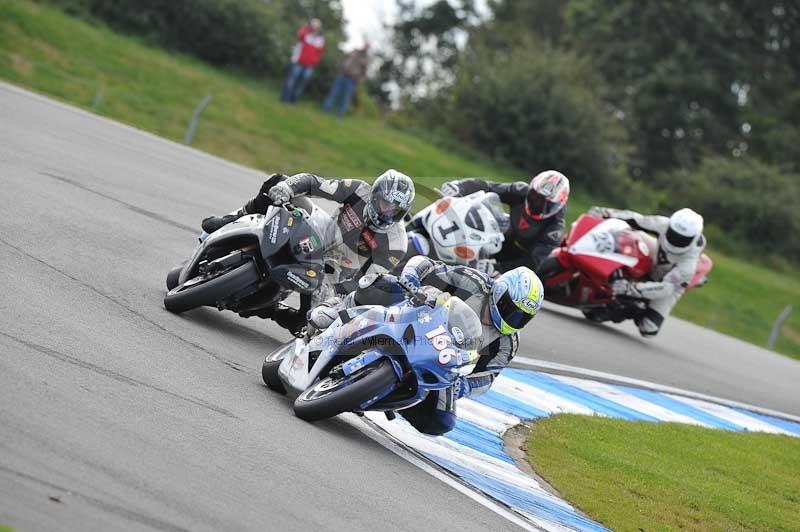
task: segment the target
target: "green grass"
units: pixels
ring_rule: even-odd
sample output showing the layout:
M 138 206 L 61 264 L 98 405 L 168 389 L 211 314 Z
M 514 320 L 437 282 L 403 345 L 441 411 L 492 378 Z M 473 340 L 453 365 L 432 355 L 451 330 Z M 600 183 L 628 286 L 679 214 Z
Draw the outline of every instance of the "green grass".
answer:
M 498 180 L 523 175 L 514 169 L 490 161 L 451 142 L 448 149 L 435 146 L 419 135 L 397 129 L 379 120 L 362 116 L 351 116 L 341 120 L 321 112 L 313 101 L 291 106 L 279 103 L 277 82 L 258 79 L 214 68 L 195 59 L 150 47 L 142 41 L 65 15 L 57 9 L 25 0 L 0 0 L 0 78 L 180 142 L 195 106 L 210 92 L 214 99 L 203 114 L 193 146 L 228 159 L 269 172 L 311 171 L 326 176 L 375 176 L 391 166 L 414 176 L 418 185 L 436 185 L 435 176 L 488 176 Z M 794 276 L 777 273 L 710 250 L 716 264 L 709 285 L 686 296 L 676 308 L 676 315 L 762 346 L 766 344 L 773 320 L 787 304 L 800 305 L 800 281 Z M 781 353 L 800 359 L 800 308 L 787 323 L 777 347 Z M 573 218 L 593 202 L 578 189 L 573 195 L 569 211 Z M 102 97 L 97 105 L 93 104 L 102 87 Z
M 591 517 L 614 530 L 625 531 L 678 530 L 719 531 L 748 530 L 781 531 L 800 530 L 800 438 L 754 433 L 736 433 L 670 423 L 631 422 L 598 417 L 561 415 L 537 422 L 527 440 L 528 459 L 536 472 L 544 478 L 568 500 Z

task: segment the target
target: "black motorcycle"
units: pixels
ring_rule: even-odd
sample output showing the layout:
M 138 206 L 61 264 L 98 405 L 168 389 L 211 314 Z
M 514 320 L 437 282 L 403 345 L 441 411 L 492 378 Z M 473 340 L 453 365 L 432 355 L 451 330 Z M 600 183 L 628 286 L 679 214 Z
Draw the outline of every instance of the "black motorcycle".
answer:
M 168 291 L 164 299 L 164 305 L 167 310 L 178 313 L 202 306 L 212 306 L 222 310 L 231 310 L 244 316 L 255 315 L 267 317 L 292 291 L 310 295 L 320 286 L 324 275 L 324 256 L 327 233 L 333 225 L 329 215 L 304 198 L 299 198 L 297 203 L 270 207 L 266 214 L 246 215 L 210 234 L 202 233 L 200 243 L 189 260 L 169 272 L 166 282 Z

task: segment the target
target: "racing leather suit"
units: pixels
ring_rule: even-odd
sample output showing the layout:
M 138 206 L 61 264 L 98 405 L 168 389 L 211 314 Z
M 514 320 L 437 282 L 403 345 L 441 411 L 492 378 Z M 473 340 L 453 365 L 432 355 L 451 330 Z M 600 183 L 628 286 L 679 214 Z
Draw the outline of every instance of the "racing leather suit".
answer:
M 696 273 L 698 262 L 706 244 L 705 236 L 700 235 L 694 244 L 681 254 L 669 253 L 660 245 L 669 227 L 669 217 L 657 215 L 643 215 L 634 211 L 605 208 L 593 208 L 590 213 L 600 214 L 603 218 L 617 218 L 625 221 L 634 228 L 652 234 L 658 238 L 659 245 L 653 266 L 648 275 L 649 280 L 631 283 L 631 295 L 647 300 L 648 308 L 634 320 L 642 336 L 653 336 L 658 333 L 664 321 L 683 294 Z
M 510 211 L 510 227 L 506 233 L 503 248 L 495 257 L 498 271 L 504 272 L 520 266 L 527 266 L 537 273 L 541 263 L 561 241 L 565 225 L 566 207 L 551 217 L 539 220 L 535 220 L 526 213 L 526 201 L 529 190 L 528 184 L 524 182 L 500 183 L 473 178 L 452 182 L 458 186 L 460 196 L 464 196 L 479 190 L 496 193 L 502 202 L 508 204 Z
M 490 321 L 488 308 L 493 282 L 487 275 L 466 266 L 451 266 L 424 256 L 415 256 L 406 264 L 399 278 L 417 278 L 423 286 L 422 290 L 429 297 L 435 297 L 437 293 L 446 292 L 461 299 L 476 312 L 483 326 L 482 341 L 478 350 L 479 358 L 475 368 L 471 374 L 460 379 L 454 386 L 444 390 L 432 392 L 420 403 L 399 413 L 420 432 L 436 435 L 443 434 L 453 429 L 456 421 L 456 399 L 485 393 L 501 370 L 508 365 L 518 351 L 519 334 L 502 335 Z M 339 309 L 361 305 L 378 304 L 386 306 L 401 301 L 405 294 L 394 291 L 395 296 L 387 295 L 391 292 L 384 287 L 361 286 L 343 300 L 335 298 L 324 303 L 311 311 L 309 321 L 320 329 L 327 328 L 335 318 Z
M 300 309 L 281 308 L 271 317 L 282 326 L 297 334 L 304 324 L 306 315 L 313 305 L 332 297 L 337 293 L 345 294 L 357 288 L 357 281 L 362 275 L 384 273 L 398 265 L 406 252 L 407 238 L 403 224 L 397 223 L 384 230 L 375 229 L 367 224 L 364 212 L 371 190 L 371 185 L 363 180 L 353 179 L 327 179 L 308 173 L 300 173 L 290 177 L 274 176 L 264 182 L 258 194 L 244 205 L 243 214 L 265 213 L 273 202 L 269 196 L 270 189 L 278 182 L 283 181 L 291 187 L 294 196 L 313 196 L 337 202 L 341 205 L 333 215 L 338 227 L 330 236 L 331 242 L 326 242 L 326 274 L 319 289 L 313 296 L 301 295 Z
M 397 223 L 384 230 L 375 229 L 367 224 L 364 215 L 364 209 L 369 198 L 371 185 L 363 180 L 353 179 L 327 179 L 308 173 L 301 173 L 283 179 L 290 186 L 295 196 L 306 195 L 331 200 L 341 205 L 333 217 L 337 221 L 339 245 L 333 250 L 341 254 L 336 256 L 337 273 L 340 280 L 351 280 L 367 273 L 386 273 L 395 267 L 404 256 L 407 248 L 407 237 L 403 224 Z M 265 213 L 272 202 L 268 194 L 275 181 L 266 181 L 257 195 L 244 206 L 245 213 Z M 350 292 L 357 285 L 353 283 L 344 293 Z M 327 248 L 331 248 L 331 243 L 326 243 Z

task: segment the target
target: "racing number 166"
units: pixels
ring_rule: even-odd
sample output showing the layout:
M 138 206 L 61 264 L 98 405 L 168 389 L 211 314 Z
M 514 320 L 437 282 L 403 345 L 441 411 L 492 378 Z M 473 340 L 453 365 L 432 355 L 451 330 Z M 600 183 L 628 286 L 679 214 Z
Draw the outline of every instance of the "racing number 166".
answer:
M 441 324 L 438 327 L 426 333 L 426 338 L 430 340 L 434 348 L 439 352 L 439 356 L 438 360 L 440 364 L 444 365 L 448 364 L 456 353 L 454 349 L 448 347 L 451 339 L 446 330 Z

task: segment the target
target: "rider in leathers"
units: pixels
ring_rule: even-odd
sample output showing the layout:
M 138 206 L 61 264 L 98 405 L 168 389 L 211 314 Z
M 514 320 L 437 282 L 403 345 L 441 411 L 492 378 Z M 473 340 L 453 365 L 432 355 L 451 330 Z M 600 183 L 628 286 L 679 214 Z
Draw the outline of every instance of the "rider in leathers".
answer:
M 338 230 L 333 238 L 336 242 L 326 242 L 326 276 L 320 292 L 314 295 L 314 302 L 321 301 L 337 293 L 345 294 L 355 289 L 358 278 L 367 273 L 385 273 L 395 267 L 406 253 L 407 237 L 402 220 L 414 201 L 414 185 L 409 177 L 395 170 L 387 170 L 371 185 L 365 181 L 354 179 L 327 179 L 308 173 L 301 173 L 289 177 L 274 173 L 263 185 L 258 194 L 238 211 L 221 217 L 213 216 L 203 220 L 202 227 L 208 234 L 246 214 L 265 213 L 270 205 L 280 205 L 298 196 L 309 195 L 337 202 L 341 205 L 334 217 L 337 221 Z M 282 326 L 297 334 L 306 323 L 306 315 L 312 304 L 312 296 L 303 295 L 300 309 L 282 307 L 261 317 L 271 317 Z
M 632 282 L 622 279 L 615 281 L 612 285 L 615 294 L 645 299 L 648 304 L 646 310 L 634 320 L 642 336 L 651 337 L 658 333 L 665 319 L 679 300 L 694 277 L 697 269 L 699 259 L 706 245 L 706 240 L 703 234 L 703 217 L 693 210 L 686 208 L 677 211 L 670 217 L 655 215 L 643 215 L 633 211 L 598 207 L 592 207 L 588 214 L 605 218 L 617 218 L 625 221 L 634 228 L 655 235 L 658 240 L 658 249 L 656 259 L 646 281 Z
M 422 403 L 398 412 L 420 432 L 436 435 L 447 433 L 455 426 L 456 418 L 455 400 L 462 397 L 478 395 L 487 391 L 500 371 L 509 364 L 517 351 L 519 342 L 518 332 L 533 318 L 540 307 L 544 292 L 540 280 L 529 268 L 521 267 L 505 273 L 495 280 L 476 270 L 465 266 L 450 266 L 423 256 L 415 256 L 409 260 L 399 277 L 399 283 L 408 290 L 431 300 L 443 291 L 461 299 L 477 313 L 483 326 L 482 340 L 478 350 L 480 358 L 472 374 L 459 379 L 455 386 L 441 391 L 431 392 Z M 369 304 L 391 305 L 403 298 L 402 292 L 393 291 L 387 279 L 364 277 L 357 290 L 342 299 L 334 298 L 313 309 L 309 316 L 309 325 L 318 330 L 326 329 L 335 319 L 340 309 Z
M 524 265 L 537 272 L 542 262 L 561 241 L 565 225 L 565 208 L 569 194 L 569 179 L 558 171 L 548 170 L 536 175 L 529 184 L 524 182 L 500 183 L 473 178 L 447 182 L 440 187 L 442 194 L 450 196 L 465 196 L 479 190 L 496 193 L 502 202 L 508 204 L 510 211 L 510 226 L 506 234 L 502 250 L 495 257 L 497 271 L 502 272 Z

